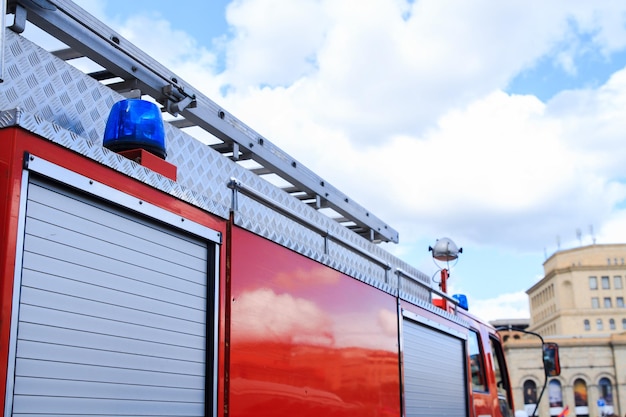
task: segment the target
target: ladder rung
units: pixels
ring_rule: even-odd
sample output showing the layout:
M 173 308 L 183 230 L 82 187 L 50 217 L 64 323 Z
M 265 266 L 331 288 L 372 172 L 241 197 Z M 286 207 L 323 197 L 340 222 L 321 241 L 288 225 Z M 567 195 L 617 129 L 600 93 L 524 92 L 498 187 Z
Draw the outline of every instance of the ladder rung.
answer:
M 250 170 L 255 174 L 260 176 L 263 175 L 273 174 L 275 172 L 273 171 L 267 167 L 261 167 L 257 168 L 254 168 Z
M 190 121 L 186 119 L 174 119 L 176 120 L 171 120 L 167 122 L 171 124 L 171 125 L 180 129 L 185 128 L 196 126 L 195 124 Z
M 63 48 L 65 49 L 55 50 L 57 51 L 52 51 L 51 54 L 65 61 L 76 59 L 84 57 L 84 55 L 71 48 Z
M 117 76 L 111 72 L 107 70 L 100 70 L 102 71 L 97 71 L 87 74 L 91 77 L 99 81 L 109 80 L 110 79 L 117 78 Z

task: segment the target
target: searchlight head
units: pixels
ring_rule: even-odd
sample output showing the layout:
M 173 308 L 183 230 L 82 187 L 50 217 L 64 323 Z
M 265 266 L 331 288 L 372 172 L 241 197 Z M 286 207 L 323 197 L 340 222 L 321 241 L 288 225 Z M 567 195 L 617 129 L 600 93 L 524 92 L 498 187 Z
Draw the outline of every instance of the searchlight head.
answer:
M 445 238 L 438 239 L 433 247 L 429 247 L 429 251 L 433 252 L 432 253 L 432 257 L 436 260 L 443 262 L 448 262 L 453 261 L 457 259 L 459 254 L 462 253 L 462 248 L 457 248 L 456 244 L 450 239 L 443 237 Z

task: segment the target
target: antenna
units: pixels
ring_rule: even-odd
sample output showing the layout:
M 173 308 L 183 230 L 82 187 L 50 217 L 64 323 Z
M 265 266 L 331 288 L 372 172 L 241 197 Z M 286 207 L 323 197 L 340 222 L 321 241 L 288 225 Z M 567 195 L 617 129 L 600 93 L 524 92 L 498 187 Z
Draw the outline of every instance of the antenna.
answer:
M 577 228 L 576 230 L 576 234 L 577 238 L 579 241 L 579 245 L 582 246 L 582 232 L 580 228 Z
M 561 242 L 560 237 L 558 234 L 556 237 L 557 249 L 558 252 L 560 249 Z
M 596 243 L 596 238 L 594 234 L 594 230 L 593 225 L 589 225 L 589 230 L 592 240 L 592 244 L 595 245 Z

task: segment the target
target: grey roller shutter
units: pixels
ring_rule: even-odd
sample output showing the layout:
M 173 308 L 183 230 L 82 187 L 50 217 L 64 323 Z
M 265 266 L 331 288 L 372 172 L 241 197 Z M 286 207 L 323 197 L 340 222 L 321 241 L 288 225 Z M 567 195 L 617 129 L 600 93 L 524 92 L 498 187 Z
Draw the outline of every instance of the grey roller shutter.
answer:
M 209 244 L 205 241 L 131 213 L 44 182 L 31 182 L 28 189 L 15 361 L 13 415 L 120 415 L 201 416 L 205 414 L 207 327 L 207 281 L 209 262 Z
M 460 338 L 406 318 L 404 318 L 402 329 L 404 404 L 407 417 L 430 417 L 437 416 L 464 417 L 468 415 L 464 340 Z

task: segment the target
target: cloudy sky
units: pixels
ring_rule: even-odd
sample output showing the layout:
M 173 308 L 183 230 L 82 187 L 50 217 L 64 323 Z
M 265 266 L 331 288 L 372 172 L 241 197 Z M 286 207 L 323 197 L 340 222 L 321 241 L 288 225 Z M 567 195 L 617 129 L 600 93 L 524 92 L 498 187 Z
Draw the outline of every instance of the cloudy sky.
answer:
M 439 237 L 451 237 L 464 251 L 451 273 L 450 290 L 467 294 L 471 310 L 488 319 L 529 317 L 526 291 L 543 275 L 543 261 L 557 250 L 593 243 L 626 243 L 626 1 L 556 0 L 552 1 L 438 0 L 188 0 L 174 3 L 169 0 L 81 0 L 77 2 L 281 148 L 398 230 L 401 244 L 384 246 L 431 276 L 438 270 L 426 248 Z

